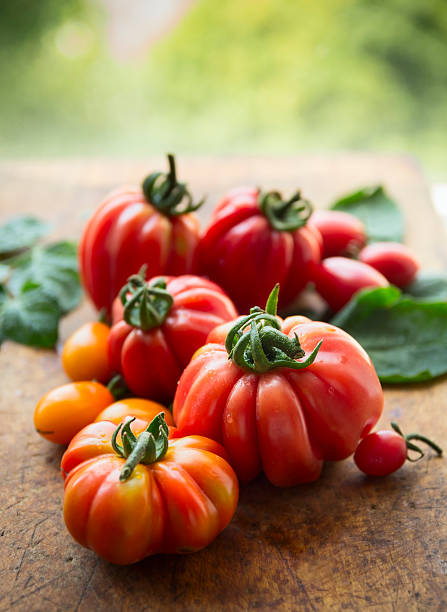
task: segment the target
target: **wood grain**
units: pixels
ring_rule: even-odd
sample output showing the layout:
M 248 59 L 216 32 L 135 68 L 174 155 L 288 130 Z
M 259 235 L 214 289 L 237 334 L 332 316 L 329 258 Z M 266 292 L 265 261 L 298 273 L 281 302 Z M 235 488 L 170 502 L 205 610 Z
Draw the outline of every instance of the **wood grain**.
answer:
M 350 460 L 326 465 L 321 479 L 315 484 L 284 490 L 274 488 L 261 478 L 242 489 L 240 504 L 233 522 L 208 549 L 190 556 L 155 556 L 131 567 L 115 567 L 75 543 L 66 532 L 62 517 L 62 481 L 58 473 L 62 449 L 43 440 L 33 431 L 32 416 L 37 399 L 50 388 L 65 381 L 57 352 L 39 351 L 6 342 L 0 350 L 1 477 L 0 560 L 0 610 L 240 610 L 254 609 L 303 610 L 441 610 L 447 608 L 447 522 L 445 509 L 447 461 L 430 456 L 384 480 L 362 477 Z M 407 217 L 407 243 L 417 250 L 424 266 L 433 269 L 447 267 L 445 236 L 431 206 L 422 176 L 412 160 L 396 156 L 344 155 L 285 158 L 189 158 L 180 160 L 180 176 L 187 176 L 196 195 L 210 194 L 202 217 L 206 221 L 212 206 L 227 188 L 240 184 L 253 184 L 290 190 L 301 185 L 304 194 L 322 208 L 337 195 L 366 184 L 382 182 L 403 206 Z M 103 196 L 118 184 L 138 182 L 147 171 L 165 165 L 160 158 L 134 161 L 107 161 L 3 162 L 0 166 L 0 207 L 2 219 L 16 213 L 34 213 L 53 221 L 53 238 L 78 238 L 83 224 Z M 418 430 L 445 445 L 447 429 L 446 410 L 447 379 L 428 384 L 387 388 L 383 426 L 396 419 L 405 430 Z M 62 321 L 61 340 L 93 314 L 87 303 Z

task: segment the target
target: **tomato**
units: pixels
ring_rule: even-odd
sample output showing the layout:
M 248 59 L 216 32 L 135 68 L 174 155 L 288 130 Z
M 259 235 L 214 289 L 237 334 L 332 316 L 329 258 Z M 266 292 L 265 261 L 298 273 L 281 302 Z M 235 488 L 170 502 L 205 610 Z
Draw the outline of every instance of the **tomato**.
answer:
M 92 422 L 103 409 L 114 402 L 113 396 L 105 386 L 96 382 L 84 381 L 62 385 L 51 390 L 42 397 L 35 408 L 34 417 L 34 424 L 37 432 L 49 441 L 60 444 L 68 444 L 75 434 L 88 424 Z
M 126 417 L 131 416 L 149 423 L 157 414 L 163 412 L 165 420 L 168 426 L 173 425 L 173 420 L 170 411 L 159 403 L 147 399 L 135 398 L 126 398 L 109 405 L 96 416 L 95 421 L 109 421 L 117 425 Z
M 135 395 L 169 403 L 174 395 L 178 379 L 195 351 L 205 343 L 208 333 L 219 324 L 234 318 L 237 314 L 232 302 L 216 284 L 203 278 L 190 275 L 175 277 L 156 278 L 146 283 L 143 276 L 134 275 L 120 293 L 124 308 L 117 301 L 113 306 L 114 316 L 125 318 L 116 321 L 112 327 L 108 343 L 109 360 L 114 370 L 121 372 L 128 386 Z
M 363 262 L 371 266 L 383 274 L 390 283 L 400 288 L 404 288 L 414 280 L 420 267 L 420 264 L 414 252 L 403 244 L 390 242 L 380 242 L 368 245 L 359 253 L 359 259 Z
M 160 274 L 178 275 L 195 271 L 196 263 L 196 251 L 199 239 L 199 226 L 197 218 L 191 213 L 203 203 L 194 204 L 185 184 L 177 181 L 174 157 L 168 154 L 170 170 L 165 176 L 157 171 L 146 178 L 141 188 L 124 188 L 111 193 L 103 202 L 86 225 L 80 242 L 79 259 L 82 279 L 86 291 L 98 309 L 105 308 L 109 314 L 112 302 L 130 274 L 137 272 L 146 263 L 149 277 Z
M 367 237 L 363 223 L 356 217 L 346 212 L 333 210 L 316 210 L 312 215 L 310 221 L 319 231 L 322 237 L 323 245 L 323 257 L 328 257 L 355 253 L 366 244 Z
M 312 208 L 309 202 L 302 199 L 299 191 L 287 202 L 283 202 L 278 192 L 262 193 L 256 188 L 240 188 L 230 192 L 215 208 L 209 225 L 200 241 L 199 252 L 201 271 L 224 288 L 241 311 L 246 311 L 253 304 L 264 304 L 273 285 L 279 281 L 282 288 L 281 305 L 286 306 L 293 301 L 311 279 L 312 265 L 321 259 L 321 235 L 311 223 L 307 224 Z
M 411 461 L 416 461 L 422 458 L 424 454 L 421 449 L 412 442 L 412 440 L 418 440 L 427 444 L 440 455 L 442 455 L 442 449 L 436 444 L 427 438 L 418 434 L 414 434 L 404 435 L 396 423 L 392 423 L 393 431 L 384 430 L 371 433 L 364 438 L 359 444 L 354 455 L 354 460 L 358 468 L 367 475 L 376 476 L 386 476 L 398 470 L 404 463 L 407 458 Z M 416 451 L 419 455 L 416 459 L 411 459 L 408 455 L 408 450 Z
M 255 307 L 248 316 L 238 320 L 228 333 L 224 345 L 218 329 L 211 332 L 215 342 L 200 349 L 181 376 L 174 401 L 173 412 L 179 435 L 199 434 L 209 437 L 223 444 L 240 479 L 245 482 L 254 479 L 262 470 L 275 486 L 289 486 L 312 481 L 319 477 L 324 460 L 341 460 L 353 453 L 360 439 L 370 431 L 380 416 L 383 405 L 383 393 L 371 360 L 359 344 L 345 332 L 328 323 L 314 322 L 301 316 L 287 318 L 282 322 L 275 317 L 276 299 L 274 295 L 269 298 L 265 312 Z
M 370 287 L 385 287 L 389 284 L 386 278 L 379 272 L 370 266 L 362 262 L 343 257 L 331 257 L 325 259 L 317 266 L 315 266 L 313 279 L 317 291 L 329 305 L 332 310 L 336 312 L 346 305 L 355 293 L 362 289 Z
M 83 325 L 72 334 L 65 342 L 62 353 L 62 361 L 63 367 L 68 377 L 73 381 L 96 380 L 102 382 L 106 382 L 111 378 L 112 372 L 108 360 L 107 346 L 110 330 L 108 326 L 100 322 L 88 322 Z
M 238 498 L 238 482 L 233 470 L 224 458 L 226 452 L 215 442 L 194 436 L 168 441 L 166 425 L 161 414 L 136 438 L 129 422 L 122 427 L 121 446 L 116 435 L 112 451 L 86 460 L 71 469 L 65 481 L 64 506 L 64 517 L 69 533 L 82 545 L 92 549 L 104 559 L 117 564 L 130 564 L 156 553 L 181 553 L 198 551 L 208 545 L 227 526 L 235 511 Z

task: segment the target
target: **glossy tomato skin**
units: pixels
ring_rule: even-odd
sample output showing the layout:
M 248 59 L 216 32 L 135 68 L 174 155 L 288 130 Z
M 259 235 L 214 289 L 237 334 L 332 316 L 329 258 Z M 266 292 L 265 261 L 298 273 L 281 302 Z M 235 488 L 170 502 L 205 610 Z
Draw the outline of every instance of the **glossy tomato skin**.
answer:
M 148 423 L 149 424 L 155 416 L 163 411 L 165 420 L 168 426 L 173 426 L 173 421 L 171 412 L 161 404 L 147 399 L 137 398 L 127 398 L 115 402 L 109 405 L 97 415 L 95 421 L 109 421 L 117 425 L 126 417 L 134 417 Z
M 170 217 L 161 213 L 146 200 L 141 190 L 134 188 L 123 188 L 112 193 L 104 200 L 88 222 L 81 238 L 79 249 L 79 260 L 82 279 L 86 291 L 98 310 L 104 308 L 110 313 L 112 302 L 130 275 L 138 272 L 142 265 L 147 264 L 147 277 L 163 274 L 179 275 L 195 271 L 199 233 L 199 222 L 193 213 Z
M 71 469 L 65 481 L 64 516 L 67 528 L 73 537 L 82 545 L 91 549 L 108 561 L 118 564 L 132 564 L 154 553 L 178 553 L 193 552 L 206 546 L 227 526 L 235 511 L 238 499 L 238 482 L 233 470 L 222 456 L 225 452 L 217 442 L 194 436 L 169 441 L 168 451 L 162 459 L 150 465 L 137 464 L 129 479 L 121 483 L 118 478 L 125 461 L 114 454 L 103 454 L 86 460 Z
M 343 257 L 331 257 L 322 260 L 320 264 L 315 266 L 313 280 L 317 291 L 329 305 L 332 310 L 336 312 L 346 305 L 357 291 L 370 287 L 385 287 L 389 285 L 388 281 L 380 272 L 363 262 Z
M 376 476 L 386 476 L 398 470 L 405 462 L 407 455 L 407 445 L 405 439 L 397 433 L 393 431 L 384 430 L 369 434 L 360 442 L 354 455 L 354 460 L 358 468 L 367 475 Z
M 88 381 L 70 383 L 55 388 L 46 393 L 39 401 L 34 411 L 34 424 L 37 432 L 49 441 L 59 444 L 68 444 L 75 434 L 88 424 L 92 422 L 101 411 L 114 402 L 114 398 L 108 389 L 100 383 Z
M 174 299 L 173 305 L 164 323 L 159 327 L 146 331 L 130 326 L 124 320 L 119 320 L 122 315 L 122 308 L 117 300 L 114 305 L 113 310 L 116 323 L 112 327 L 108 343 L 109 360 L 114 370 L 121 373 L 132 392 L 141 397 L 148 397 L 156 401 L 169 402 L 173 398 L 178 379 L 195 351 L 205 343 L 208 333 L 215 327 L 225 321 L 232 320 L 237 314 L 232 302 L 219 286 L 211 281 L 191 275 L 185 275 L 178 277 L 165 277 L 167 289 Z
M 67 375 L 72 381 L 97 380 L 102 382 L 106 382 L 112 377 L 112 372 L 108 360 L 107 344 L 110 331 L 109 327 L 103 323 L 99 322 L 87 322 L 75 331 L 65 342 L 62 352 L 62 364 Z
M 319 477 L 324 460 L 341 460 L 354 452 L 359 440 L 371 430 L 381 415 L 383 404 L 383 393 L 372 363 L 367 354 L 353 338 L 334 326 L 297 316 L 285 319 L 281 329 L 292 338 L 296 332 L 304 350 L 309 354 L 322 339 L 320 350 L 313 364 L 302 370 L 280 368 L 261 374 L 244 370 L 230 360 L 223 344 L 225 333 L 219 334 L 219 327 L 211 333 L 215 342 L 199 349 L 180 379 L 174 401 L 173 412 L 179 435 L 198 434 L 210 437 L 222 443 L 230 455 L 230 461 L 239 477 L 244 482 L 252 480 L 263 470 L 270 482 L 278 486 L 290 486 L 315 480 Z
M 273 286 L 279 282 L 281 287 L 280 304 L 285 306 L 292 302 L 311 279 L 312 265 L 321 260 L 321 237 L 315 226 L 310 222 L 300 229 L 293 231 L 280 231 L 273 229 L 259 207 L 259 190 L 252 188 L 239 188 L 230 192 L 215 208 L 210 222 L 201 239 L 199 247 L 200 271 L 225 289 L 241 312 L 247 312 L 251 306 L 256 305 L 263 307 Z
M 386 277 L 389 282 L 397 287 L 404 288 L 414 280 L 420 267 L 419 261 L 415 254 L 411 249 L 400 243 L 385 242 L 369 244 L 360 252 L 359 257 L 360 261 L 369 265 L 377 270 Z
M 363 223 L 356 217 L 346 212 L 333 210 L 315 210 L 311 218 L 311 222 L 319 231 L 321 235 L 323 244 L 323 258 L 335 256 L 344 255 L 348 253 L 356 252 L 366 244 L 366 233 Z

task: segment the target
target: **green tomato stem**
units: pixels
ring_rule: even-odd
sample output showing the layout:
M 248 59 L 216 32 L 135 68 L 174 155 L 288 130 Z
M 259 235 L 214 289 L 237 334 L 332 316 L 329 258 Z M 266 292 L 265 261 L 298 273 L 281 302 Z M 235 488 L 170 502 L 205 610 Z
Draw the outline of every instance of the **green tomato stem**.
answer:
M 205 198 L 194 204 L 192 196 L 187 188 L 186 184 L 178 181 L 176 171 L 175 158 L 173 154 L 167 154 L 168 163 L 169 169 L 168 173 L 156 172 L 152 173 L 144 179 L 142 186 L 143 193 L 147 201 L 156 208 L 160 212 L 168 217 L 177 216 L 195 211 L 204 203 Z
M 302 369 L 312 364 L 318 354 L 322 341 L 320 341 L 305 361 L 296 361 L 305 356 L 305 352 L 300 345 L 298 337 L 290 338 L 282 332 L 276 314 L 279 287 L 277 284 L 272 291 L 267 301 L 265 310 L 255 307 L 251 309 L 250 314 L 236 322 L 230 330 L 226 338 L 225 346 L 229 356 L 233 362 L 242 368 L 259 373 L 263 373 L 278 367 L 283 367 L 293 369 Z
M 418 457 L 412 458 L 407 452 L 407 461 L 414 462 L 418 461 L 424 457 L 424 453 L 420 447 L 412 443 L 412 440 L 420 441 L 426 444 L 436 452 L 438 456 L 442 456 L 443 452 L 442 448 L 434 442 L 428 438 L 424 436 L 417 433 L 413 433 L 405 435 L 402 431 L 397 423 L 391 421 L 391 426 L 395 432 L 402 436 L 406 443 L 407 449 L 418 453 Z
M 281 194 L 277 191 L 272 191 L 259 194 L 259 208 L 268 220 L 272 228 L 278 231 L 294 231 L 304 226 L 312 214 L 313 208 L 312 204 L 308 200 L 301 198 L 301 192 L 297 191 L 289 200 L 283 200 Z

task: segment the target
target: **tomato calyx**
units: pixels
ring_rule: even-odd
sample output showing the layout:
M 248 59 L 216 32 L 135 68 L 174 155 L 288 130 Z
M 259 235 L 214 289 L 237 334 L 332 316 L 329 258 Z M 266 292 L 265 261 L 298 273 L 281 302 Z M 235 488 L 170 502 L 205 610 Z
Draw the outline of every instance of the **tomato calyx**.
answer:
M 176 174 L 175 158 L 173 154 L 167 154 L 169 169 L 168 173 L 154 172 L 145 178 L 142 185 L 142 190 L 146 200 L 156 208 L 161 213 L 169 217 L 182 215 L 191 212 L 195 211 L 204 203 L 205 198 L 196 203 L 193 202 L 192 196 L 188 189 L 186 184 L 178 181 Z
M 301 191 L 297 190 L 289 200 L 283 200 L 280 192 L 276 191 L 260 192 L 258 198 L 260 210 L 266 217 L 273 228 L 279 231 L 293 231 L 305 226 L 313 211 L 313 206 L 309 201 L 301 197 Z
M 133 396 L 125 381 L 123 377 L 119 373 L 111 378 L 107 385 L 107 389 L 109 390 L 113 397 L 116 402 L 124 398 Z
M 397 423 L 391 421 L 391 426 L 393 430 L 403 438 L 406 444 L 407 448 L 407 460 L 411 462 L 416 462 L 424 457 L 424 453 L 421 448 L 417 445 L 412 443 L 412 440 L 416 440 L 422 442 L 426 444 L 431 448 L 440 456 L 443 454 L 443 450 L 434 442 L 428 438 L 422 435 L 415 433 L 405 435 L 400 428 Z M 411 457 L 408 451 L 413 451 L 419 454 L 417 457 Z
M 127 459 L 120 473 L 120 481 L 124 482 L 130 477 L 134 469 L 139 462 L 147 465 L 160 460 L 166 454 L 168 447 L 168 439 L 169 431 L 164 417 L 164 413 L 160 412 L 151 422 L 145 431 L 143 431 L 137 438 L 133 433 L 129 425 L 136 419 L 134 417 L 119 425 L 114 432 L 111 441 L 112 447 L 118 456 Z M 118 444 L 117 437 L 121 430 L 121 434 L 122 446 Z
M 321 340 L 305 361 L 295 361 L 305 356 L 305 352 L 302 348 L 297 335 L 292 339 L 282 332 L 280 323 L 276 316 L 279 287 L 278 283 L 269 296 L 264 310 L 257 306 L 250 309 L 250 314 L 237 321 L 227 334 L 225 345 L 229 358 L 240 367 L 258 373 L 263 373 L 276 368 L 282 367 L 294 369 L 302 369 L 312 364 L 316 357 L 322 343 Z
M 126 285 L 124 285 L 119 294 L 120 299 L 124 307 L 123 318 L 128 324 L 146 331 L 162 325 L 166 318 L 174 302 L 172 295 L 167 291 L 165 279 L 159 277 L 148 284 L 145 279 L 146 265 L 143 265 L 138 274 L 130 276 Z

